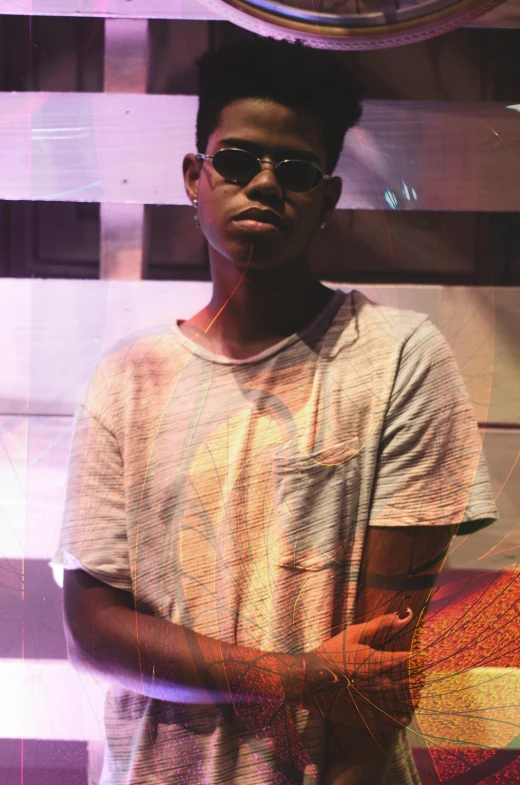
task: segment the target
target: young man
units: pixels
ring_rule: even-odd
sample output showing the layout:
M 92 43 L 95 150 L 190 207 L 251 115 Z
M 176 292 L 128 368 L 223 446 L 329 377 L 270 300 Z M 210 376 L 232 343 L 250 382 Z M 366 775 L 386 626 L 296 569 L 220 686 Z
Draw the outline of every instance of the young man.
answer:
M 333 175 L 347 130 L 361 117 L 359 90 L 332 53 L 265 39 L 231 45 L 199 60 L 200 92 L 196 154 L 184 157 L 185 186 L 209 246 L 213 293 L 208 306 L 188 320 L 127 340 L 103 358 L 78 411 L 61 545 L 54 561 L 65 566 L 64 613 L 71 660 L 110 679 L 105 716 L 107 740 L 102 785 L 303 784 L 314 782 L 362 785 L 419 783 L 406 736 L 422 675 L 414 633 L 453 534 L 492 522 L 495 514 L 476 427 L 457 367 L 444 340 L 425 315 L 375 305 L 358 293 L 329 290 L 310 276 L 307 259 L 311 240 L 332 214 L 340 196 L 341 180 Z

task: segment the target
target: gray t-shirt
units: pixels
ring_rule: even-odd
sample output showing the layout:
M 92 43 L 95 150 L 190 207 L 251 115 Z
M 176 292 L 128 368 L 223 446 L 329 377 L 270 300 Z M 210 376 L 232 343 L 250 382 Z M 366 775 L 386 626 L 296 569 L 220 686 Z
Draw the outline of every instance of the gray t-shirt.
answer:
M 52 562 L 74 569 L 80 567 L 107 584 L 134 594 L 138 609 L 221 640 L 279 652 L 310 650 L 329 638 L 333 619 L 351 620 L 367 526 L 430 526 L 478 521 L 484 526 L 497 518 L 475 420 L 461 376 L 446 341 L 425 315 L 374 304 L 356 290 L 346 294 L 338 290 L 315 320 L 305 329 L 246 361 L 219 356 L 183 335 L 177 323 L 124 341 L 102 359 L 77 411 L 60 547 Z M 106 746 L 101 785 L 306 784 L 320 781 L 326 766 L 326 724 L 298 707 L 275 712 L 271 706 L 200 706 L 164 702 L 132 693 L 113 683 L 108 690 L 105 711 Z M 419 783 L 405 731 L 401 733 L 387 782 L 402 785 Z

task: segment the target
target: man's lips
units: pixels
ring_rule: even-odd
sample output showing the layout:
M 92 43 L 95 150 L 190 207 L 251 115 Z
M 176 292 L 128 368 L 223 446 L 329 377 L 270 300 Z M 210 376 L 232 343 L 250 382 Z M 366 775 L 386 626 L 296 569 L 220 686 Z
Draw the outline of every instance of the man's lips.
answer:
M 243 211 L 233 218 L 233 220 L 238 222 L 243 221 L 272 225 L 280 229 L 284 227 L 284 221 L 282 217 L 273 211 L 268 209 L 250 208 L 244 211 Z

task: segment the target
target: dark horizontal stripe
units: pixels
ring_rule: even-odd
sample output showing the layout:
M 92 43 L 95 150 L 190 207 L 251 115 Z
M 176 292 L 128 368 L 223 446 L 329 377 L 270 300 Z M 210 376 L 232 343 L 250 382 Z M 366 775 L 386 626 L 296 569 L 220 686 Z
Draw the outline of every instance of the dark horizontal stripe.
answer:
M 25 767 L 22 769 L 11 768 L 5 771 L 0 768 L 0 785 L 89 785 L 87 770 L 81 772 L 79 771 L 65 770 L 60 768 L 48 770 L 42 776 L 42 769 Z
M 520 423 L 513 423 L 494 421 L 492 422 L 478 422 L 478 427 L 485 430 L 507 430 L 520 431 Z
M 24 597 L 22 601 L 22 561 L 0 559 L 0 654 L 1 658 L 56 659 L 67 659 L 62 616 L 62 591 L 55 583 L 48 562 L 41 560 L 24 560 L 23 565 Z M 485 586 L 501 574 L 497 571 L 457 570 L 445 569 L 437 576 L 424 576 L 401 579 L 368 574 L 369 582 L 365 584 L 371 587 L 399 591 L 428 589 L 434 586 L 437 590 L 444 586 L 442 594 L 443 602 L 448 602 L 467 590 L 474 590 L 476 586 Z
M 422 590 L 432 588 L 436 585 L 437 575 L 411 576 L 387 576 L 368 572 L 363 575 L 362 585 L 367 587 L 385 590 L 405 591 L 412 590 Z
M 41 560 L 1 560 L 0 561 L 0 658 L 58 659 L 67 659 L 62 617 L 62 592 L 53 579 L 53 574 L 48 562 Z
M 54 769 L 80 774 L 75 780 L 63 780 L 63 782 L 73 782 L 78 785 L 84 781 L 81 775 L 87 771 L 88 759 L 87 743 L 80 741 L 64 741 L 29 739 L 22 740 L 18 739 L 0 739 L 0 784 L 4 785 L 6 772 L 21 771 L 23 762 L 24 780 L 18 776 L 17 785 L 23 784 L 27 785 L 31 780 L 26 777 L 31 769 L 40 772 L 39 783 L 62 782 L 61 780 L 48 779 L 47 777 Z M 44 776 L 41 771 L 46 771 Z
M 0 613 L 2 621 L 0 625 L 0 657 L 10 659 L 66 659 L 67 655 L 62 615 L 62 592 L 54 581 L 48 562 L 37 559 L 26 559 L 23 563 L 23 575 L 24 597 L 22 601 L 22 560 L 0 559 Z M 370 574 L 368 585 L 374 588 L 402 591 L 445 587 L 442 595 L 443 603 L 450 603 L 450 598 L 481 585 L 490 583 L 501 573 L 472 570 L 443 570 L 437 577 L 429 575 L 403 580 Z
M 487 570 L 453 569 L 445 568 L 437 575 L 432 575 L 412 577 L 404 576 L 400 577 L 384 576 L 373 573 L 365 573 L 364 585 L 375 588 L 395 590 L 434 588 L 438 590 L 442 587 L 449 589 L 453 587 L 453 592 L 458 593 L 468 590 L 474 591 L 476 587 L 482 587 L 492 583 L 504 573 L 499 570 Z M 446 597 L 446 592 L 442 595 Z

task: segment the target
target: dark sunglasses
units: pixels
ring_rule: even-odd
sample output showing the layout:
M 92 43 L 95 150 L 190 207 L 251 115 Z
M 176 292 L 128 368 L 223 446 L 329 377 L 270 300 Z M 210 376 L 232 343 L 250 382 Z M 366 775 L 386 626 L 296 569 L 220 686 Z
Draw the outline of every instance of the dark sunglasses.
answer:
M 275 166 L 275 175 L 280 186 L 284 189 L 296 192 L 305 192 L 316 188 L 322 180 L 330 180 L 331 176 L 323 174 L 320 168 L 313 163 L 301 160 L 284 160 L 277 163 L 260 159 L 250 152 L 233 148 L 227 148 L 217 151 L 214 155 L 196 154 L 197 159 L 211 161 L 216 172 L 229 181 L 243 185 L 247 183 L 260 172 L 262 163 L 269 163 Z

